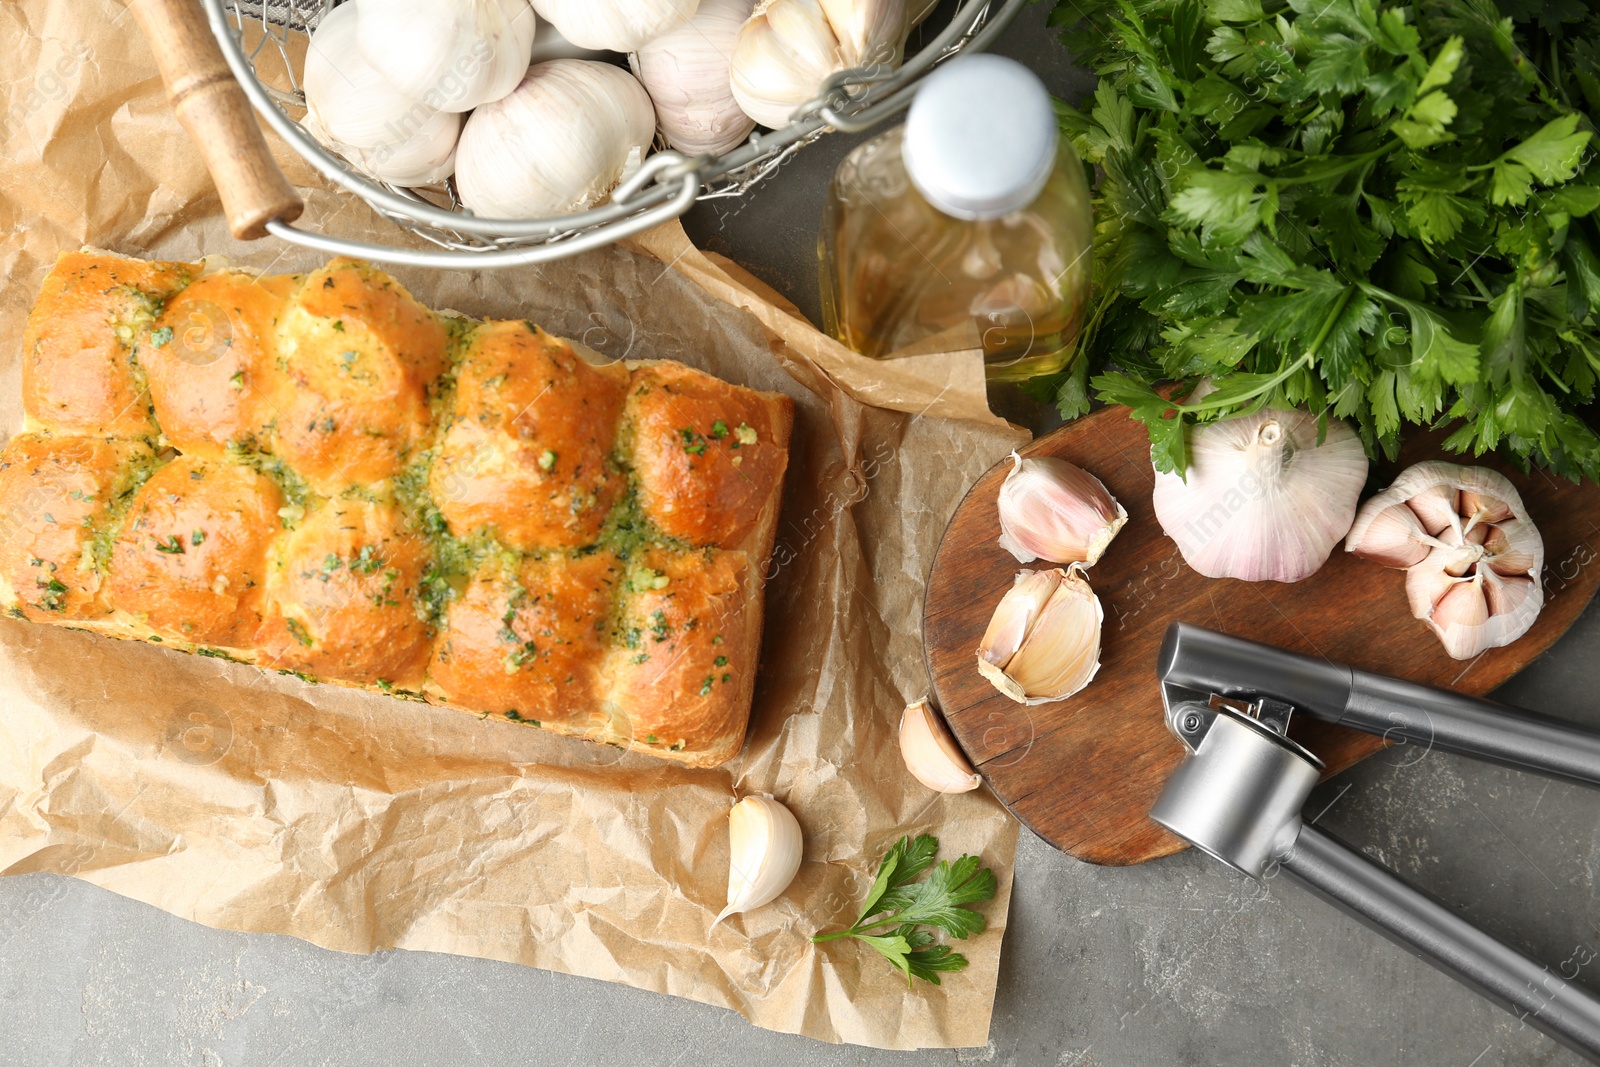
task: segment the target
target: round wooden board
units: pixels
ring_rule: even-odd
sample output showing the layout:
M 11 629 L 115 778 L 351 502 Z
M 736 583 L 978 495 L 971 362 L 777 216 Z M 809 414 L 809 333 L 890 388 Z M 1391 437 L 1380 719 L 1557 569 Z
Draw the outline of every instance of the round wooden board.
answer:
M 1066 701 L 1028 707 L 1005 698 L 977 673 L 974 654 L 994 608 L 1021 566 L 998 545 L 997 492 L 1011 461 L 1002 462 L 977 481 L 954 513 L 936 554 L 926 591 L 923 637 L 936 699 L 955 736 L 1000 800 L 1028 827 L 1055 847 L 1083 860 L 1106 865 L 1135 864 L 1176 852 L 1185 845 L 1149 820 L 1148 811 L 1184 750 L 1165 728 L 1155 673 L 1157 651 L 1168 623 L 1184 621 L 1372 671 L 1479 695 L 1493 690 L 1553 644 L 1580 614 L 1600 583 L 1600 567 L 1590 565 L 1600 553 L 1600 488 L 1572 484 L 1540 470 L 1525 475 L 1493 456 L 1476 461 L 1511 476 L 1545 540 L 1545 608 L 1533 629 L 1517 642 L 1468 661 L 1453 661 L 1407 607 L 1403 573 L 1357 559 L 1338 546 L 1320 572 L 1296 584 L 1204 578 L 1189 568 L 1157 522 L 1150 502 L 1154 479 L 1145 430 L 1119 406 L 1098 411 L 1029 444 L 1022 453 L 1066 458 L 1098 476 L 1129 513 L 1129 521 L 1088 577 L 1105 610 L 1101 669 L 1089 687 Z M 1385 746 L 1380 738 L 1299 718 L 1290 733 L 1324 759 L 1332 775 Z M 1401 468 L 1422 459 L 1445 458 L 1438 434 L 1413 433 L 1397 463 L 1373 466 L 1368 491 L 1385 486 Z

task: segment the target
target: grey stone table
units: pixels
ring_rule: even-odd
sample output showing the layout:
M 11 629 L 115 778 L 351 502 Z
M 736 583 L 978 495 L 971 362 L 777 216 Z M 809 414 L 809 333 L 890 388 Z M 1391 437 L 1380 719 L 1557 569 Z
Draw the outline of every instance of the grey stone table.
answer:
M 1126 870 L 1083 865 L 1023 835 L 990 1045 L 982 1049 L 902 1054 L 828 1045 L 753 1029 L 736 1014 L 676 999 L 516 966 L 426 953 L 336 954 L 290 938 L 215 932 L 71 879 L 39 874 L 0 878 L 0 1066 L 73 1064 L 164 1065 L 626 1064 L 630 1067 L 982 1063 L 1077 1067 L 1244 1065 L 1481 1067 L 1581 1061 L 1302 891 L 1274 884 L 1264 890 L 1192 853 Z M 1459 907 L 1463 915 L 1539 958 L 1557 964 L 1581 945 L 1600 945 L 1600 793 L 1438 754 L 1378 755 L 1320 789 L 1309 807 L 1325 826 Z M 814 241 L 823 182 L 848 142 L 841 138 L 803 153 L 779 179 L 747 199 L 699 208 L 688 225 L 697 242 L 734 256 L 815 315 Z M 1600 612 L 1591 610 L 1558 646 L 1500 692 L 1500 698 L 1600 728 Z M 1044 32 L 1045 4 L 1038 4 L 1010 29 L 1000 49 L 1030 62 L 1063 96 L 1078 97 L 1088 82 Z M 1578 980 L 1600 991 L 1596 962 Z

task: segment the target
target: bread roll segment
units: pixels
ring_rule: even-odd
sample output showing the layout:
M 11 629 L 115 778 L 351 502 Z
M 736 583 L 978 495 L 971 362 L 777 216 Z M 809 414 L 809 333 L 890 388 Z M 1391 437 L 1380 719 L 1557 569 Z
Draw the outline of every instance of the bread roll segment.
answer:
M 483 322 L 430 312 L 380 269 L 342 259 L 308 275 L 266 276 L 197 264 L 147 263 L 89 251 L 62 256 L 45 280 L 24 338 L 24 429 L 0 453 L 0 599 L 12 616 L 213 655 L 627 748 L 695 766 L 716 766 L 739 752 L 746 731 L 760 646 L 763 574 L 776 531 L 794 409 L 788 397 L 734 386 L 677 363 L 641 361 L 600 365 L 527 321 Z

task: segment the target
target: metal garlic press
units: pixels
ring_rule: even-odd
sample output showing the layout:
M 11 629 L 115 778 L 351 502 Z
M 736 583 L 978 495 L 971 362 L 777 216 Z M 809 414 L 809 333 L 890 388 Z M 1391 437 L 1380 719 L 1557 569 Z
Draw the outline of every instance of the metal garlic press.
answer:
M 1580 783 L 1600 786 L 1600 734 L 1493 702 L 1362 671 L 1182 623 L 1173 623 L 1166 632 L 1158 669 L 1168 728 L 1189 750 L 1151 810 L 1151 818 L 1195 847 L 1258 880 L 1281 872 L 1553 1038 L 1600 1063 L 1600 998 L 1469 924 L 1450 908 L 1301 818 L 1301 810 L 1325 764 L 1286 733 L 1294 714 Z

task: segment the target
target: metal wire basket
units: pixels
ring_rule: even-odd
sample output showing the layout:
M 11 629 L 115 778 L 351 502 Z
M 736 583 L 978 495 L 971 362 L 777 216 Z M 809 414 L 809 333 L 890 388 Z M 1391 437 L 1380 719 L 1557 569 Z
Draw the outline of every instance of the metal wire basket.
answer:
M 598 208 L 544 220 L 479 218 L 460 206 L 452 182 L 428 191 L 387 186 L 360 173 L 313 138 L 296 120 L 306 109 L 296 61 L 296 36 L 309 33 L 338 0 L 202 0 L 213 36 L 248 99 L 265 123 L 329 180 L 358 196 L 401 228 L 426 240 L 435 248 L 403 247 L 348 240 L 280 220 L 266 222 L 267 231 L 286 241 L 336 255 L 435 268 L 508 266 L 549 261 L 608 244 L 682 215 L 698 200 L 741 196 L 779 170 L 790 156 L 831 131 L 863 132 L 907 108 L 922 76 L 962 51 L 985 49 L 1028 0 L 961 0 L 948 25 L 896 71 L 849 69 L 836 73 L 784 129 L 754 132 L 744 144 L 719 156 L 687 156 L 671 149 L 656 151 Z M 257 70 L 271 65 L 272 73 L 264 77 Z

